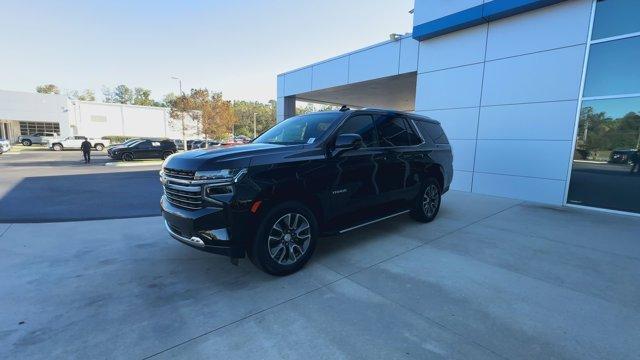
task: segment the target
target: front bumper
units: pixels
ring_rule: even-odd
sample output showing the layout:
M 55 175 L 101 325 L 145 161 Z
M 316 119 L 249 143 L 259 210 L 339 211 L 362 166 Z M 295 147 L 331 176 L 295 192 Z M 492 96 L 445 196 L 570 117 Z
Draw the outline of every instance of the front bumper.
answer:
M 247 222 L 241 220 L 245 213 L 236 213 L 232 216 L 228 210 L 221 208 L 206 208 L 195 210 L 188 210 L 177 207 L 168 202 L 163 195 L 161 201 L 161 209 L 167 231 L 175 239 L 187 245 L 200 250 L 216 254 L 224 255 L 234 258 L 242 258 L 245 254 L 245 231 L 235 224 Z

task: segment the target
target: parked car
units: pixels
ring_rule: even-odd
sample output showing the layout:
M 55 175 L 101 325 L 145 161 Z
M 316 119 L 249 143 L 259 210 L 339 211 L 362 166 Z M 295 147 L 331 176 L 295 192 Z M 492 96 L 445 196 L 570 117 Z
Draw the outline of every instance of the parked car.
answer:
M 210 140 L 206 140 L 208 141 L 202 141 L 198 143 L 196 148 L 204 149 L 205 148 L 217 148 L 221 146 L 221 143 L 216 141 Z
M 55 151 L 61 151 L 67 149 L 71 149 L 76 150 L 80 149 L 81 145 L 84 140 L 88 140 L 91 144 L 94 149 L 101 152 L 104 148 L 110 144 L 110 140 L 106 139 L 101 139 L 89 138 L 82 136 L 70 136 L 64 139 L 51 139 L 47 142 L 49 148 Z
M 108 154 L 111 158 L 118 160 L 129 161 L 140 159 L 151 159 L 155 158 L 160 159 L 165 159 L 178 151 L 175 144 L 172 140 L 166 139 L 162 140 L 152 139 L 140 139 L 139 141 L 131 143 L 126 146 L 113 148 Z
M 11 147 L 10 143 L 8 140 L 4 139 L 0 139 L 0 154 L 10 151 Z
M 634 149 L 616 149 L 611 152 L 608 163 L 619 164 L 630 164 L 631 162 L 631 155 L 635 153 L 637 151 Z
M 310 259 L 320 235 L 343 233 L 368 224 L 406 213 L 421 222 L 431 222 L 438 214 L 442 194 L 448 190 L 452 179 L 452 152 L 446 136 L 438 121 L 414 114 L 374 109 L 328 111 L 297 116 L 278 123 L 249 144 L 212 151 L 198 150 L 177 154 L 166 160 L 159 175 L 165 192 L 161 199 L 161 208 L 167 230 L 172 237 L 196 249 L 229 256 L 233 263 L 246 256 L 265 272 L 276 275 L 287 275 L 300 269 Z
M 193 144 L 199 142 L 203 140 L 197 140 L 193 139 L 191 140 L 187 140 L 187 150 L 191 150 L 193 148 Z M 175 144 L 179 150 L 183 150 L 184 149 L 183 144 L 183 140 L 177 139 L 178 140 L 173 140 Z
M 58 135 L 54 133 L 34 133 L 30 135 L 20 135 L 18 138 L 18 142 L 25 146 L 30 146 L 33 144 L 39 144 L 43 145 L 47 144 L 48 140 L 54 139 L 58 137 Z

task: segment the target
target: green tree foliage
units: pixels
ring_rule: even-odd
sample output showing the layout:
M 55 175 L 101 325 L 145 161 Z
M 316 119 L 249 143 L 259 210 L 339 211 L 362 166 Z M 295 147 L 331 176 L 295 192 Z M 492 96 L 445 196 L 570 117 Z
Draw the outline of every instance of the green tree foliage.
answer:
M 619 118 L 613 118 L 609 116 L 604 112 L 594 112 L 593 107 L 587 106 L 581 109 L 580 119 L 578 129 L 578 147 L 588 151 L 610 151 L 616 149 L 636 149 L 640 140 L 640 111 L 636 112 L 632 111 Z
M 254 132 L 254 114 L 256 114 L 256 125 L 257 135 L 267 130 L 276 123 L 276 103 L 274 100 L 270 100 L 267 104 L 255 101 L 233 101 L 232 106 L 233 110 L 238 120 L 235 127 L 235 135 L 242 135 L 253 138 Z
M 96 100 L 94 91 L 90 89 L 86 89 L 82 92 L 80 92 L 76 90 L 70 91 L 67 96 L 72 99 L 83 101 L 94 101 Z
M 157 102 L 151 98 L 151 90 L 139 87 L 134 88 L 133 99 L 132 103 L 135 105 L 148 106 L 157 106 Z
M 39 93 L 46 94 L 60 94 L 60 90 L 59 89 L 56 85 L 52 84 L 44 84 L 36 87 L 36 91 Z

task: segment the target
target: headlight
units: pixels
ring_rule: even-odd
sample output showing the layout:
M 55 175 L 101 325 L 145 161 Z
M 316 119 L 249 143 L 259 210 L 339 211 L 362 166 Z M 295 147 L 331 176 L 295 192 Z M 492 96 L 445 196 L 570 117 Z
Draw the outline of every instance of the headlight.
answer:
M 235 182 L 239 181 L 242 176 L 246 173 L 247 169 L 219 169 L 221 170 L 205 171 L 197 171 L 194 176 L 194 180 L 207 180 L 213 183 L 222 182 Z

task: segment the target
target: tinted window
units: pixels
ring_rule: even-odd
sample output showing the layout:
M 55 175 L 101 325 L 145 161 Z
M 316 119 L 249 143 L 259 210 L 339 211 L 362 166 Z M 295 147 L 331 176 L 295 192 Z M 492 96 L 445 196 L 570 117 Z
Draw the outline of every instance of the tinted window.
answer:
M 137 148 L 142 149 L 146 149 L 151 147 L 151 142 L 149 141 L 142 141 L 134 146 Z
M 337 132 L 338 135 L 343 134 L 357 134 L 361 136 L 365 147 L 373 147 L 377 146 L 378 140 L 372 115 L 357 115 L 346 120 Z
M 631 33 L 640 31 L 640 20 L 637 18 L 640 13 L 640 1 L 636 0 L 599 0 L 596 6 L 596 10 L 593 27 L 592 38 L 593 40 Z
M 448 144 L 448 140 L 445 133 L 440 125 L 435 123 L 424 121 L 416 121 L 415 123 L 424 138 L 430 137 L 436 144 Z
M 404 118 L 398 117 L 383 117 L 377 124 L 378 129 L 380 146 L 384 147 L 401 146 L 405 146 L 410 145 L 409 136 L 406 127 Z
M 409 141 L 410 145 L 417 145 L 422 143 L 422 139 L 420 137 L 415 131 L 413 127 L 410 122 L 406 119 L 405 120 L 405 125 L 407 129 L 409 138 Z
M 585 97 L 623 94 L 634 93 L 640 93 L 640 66 L 638 65 L 640 61 L 640 36 L 636 37 L 594 44 L 591 45 L 588 63 L 588 67 L 584 92 Z

